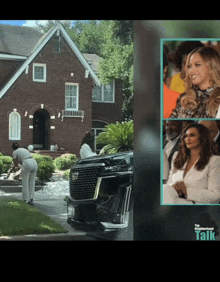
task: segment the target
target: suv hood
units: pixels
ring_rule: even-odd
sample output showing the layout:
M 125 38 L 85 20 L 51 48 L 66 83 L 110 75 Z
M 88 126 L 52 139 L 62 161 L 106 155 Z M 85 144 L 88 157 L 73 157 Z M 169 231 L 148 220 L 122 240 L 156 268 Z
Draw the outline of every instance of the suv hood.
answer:
M 128 159 L 132 159 L 133 157 L 133 151 L 129 151 L 127 152 L 122 152 L 113 154 L 101 155 L 94 156 L 89 158 L 81 159 L 77 162 L 76 163 L 75 165 L 79 165 L 97 163 L 105 163 L 106 166 L 111 165 L 115 165 L 128 158 Z M 130 162 L 133 163 L 133 162 L 134 161 Z

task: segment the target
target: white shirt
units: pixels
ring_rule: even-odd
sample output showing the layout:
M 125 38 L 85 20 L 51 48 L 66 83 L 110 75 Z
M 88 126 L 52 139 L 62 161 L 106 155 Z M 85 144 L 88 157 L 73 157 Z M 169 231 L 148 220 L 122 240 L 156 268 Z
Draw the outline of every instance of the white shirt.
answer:
M 81 159 L 87 158 L 89 157 L 96 156 L 97 154 L 93 152 L 91 148 L 88 144 L 85 143 L 81 146 L 80 151 L 80 155 Z
M 13 159 L 18 159 L 18 161 L 21 165 L 23 163 L 24 159 L 32 157 L 31 156 L 30 152 L 27 149 L 23 148 L 19 148 L 15 150 L 12 155 Z
M 171 140 L 168 139 L 168 137 L 167 137 L 168 143 L 165 145 L 164 150 L 164 151 L 168 159 L 169 157 L 169 156 L 173 148 L 180 137 L 180 135 L 178 135 L 175 139 Z
M 173 156 L 171 169 L 169 177 L 167 184 L 171 186 L 178 181 L 184 181 L 187 188 L 187 200 L 191 201 L 195 201 L 196 203 L 213 204 L 218 204 L 220 200 L 220 156 L 212 155 L 210 158 L 208 163 L 203 170 L 199 171 L 195 168 L 196 161 L 194 164 L 184 177 L 183 177 L 187 162 L 184 165 L 182 169 L 175 169 L 173 163 L 176 157 L 177 153 L 176 151 Z

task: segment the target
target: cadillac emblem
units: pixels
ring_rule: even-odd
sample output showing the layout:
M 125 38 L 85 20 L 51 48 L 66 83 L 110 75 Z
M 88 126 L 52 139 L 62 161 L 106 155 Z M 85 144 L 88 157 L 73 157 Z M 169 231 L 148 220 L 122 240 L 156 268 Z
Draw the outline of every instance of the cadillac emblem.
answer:
M 72 180 L 74 181 L 78 179 L 79 172 L 76 172 L 72 174 Z

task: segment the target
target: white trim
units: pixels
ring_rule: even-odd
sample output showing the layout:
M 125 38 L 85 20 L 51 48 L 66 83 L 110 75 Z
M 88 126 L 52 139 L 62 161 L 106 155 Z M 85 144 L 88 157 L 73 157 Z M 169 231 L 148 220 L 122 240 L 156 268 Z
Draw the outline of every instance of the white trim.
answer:
M 16 55 L 4 54 L 0 54 L 0 59 L 3 60 L 25 60 L 28 58 L 25 56 Z
M 36 45 L 32 53 L 17 71 L 11 78 L 8 82 L 2 89 L 0 92 L 0 98 L 3 98 L 2 97 L 18 78 L 26 68 L 33 60 L 41 50 L 54 34 L 59 28 L 63 35 L 67 42 L 78 58 L 84 67 L 84 68 L 89 70 L 90 74 L 94 81 L 96 85 L 100 85 L 100 82 L 98 78 L 95 73 L 89 65 L 88 63 L 77 47 L 72 40 L 68 34 L 60 23 L 59 23 L 53 27 L 44 39 L 40 43 Z M 42 38 L 38 41 L 39 42 Z
M 33 81 L 36 82 L 46 82 L 47 72 L 46 64 L 34 63 L 33 64 L 33 73 L 32 71 L 33 75 Z M 43 79 L 36 79 L 35 76 L 35 67 L 43 67 L 44 71 L 44 75 Z
M 72 83 L 66 82 L 65 85 L 65 111 L 78 111 L 79 109 L 79 83 Z M 66 85 L 73 85 L 77 87 L 77 91 L 76 95 L 77 93 L 76 100 L 76 108 L 67 108 L 66 105 Z

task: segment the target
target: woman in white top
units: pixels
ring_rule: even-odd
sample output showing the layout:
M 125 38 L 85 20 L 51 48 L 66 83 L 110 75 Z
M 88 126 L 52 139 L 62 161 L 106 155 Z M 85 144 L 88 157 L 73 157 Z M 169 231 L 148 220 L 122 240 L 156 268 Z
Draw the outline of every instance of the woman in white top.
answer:
M 86 133 L 82 141 L 80 149 L 80 155 L 81 159 L 87 158 L 90 157 L 98 155 L 94 152 L 94 140 L 95 142 L 94 134 L 91 132 L 86 132 Z
M 164 204 L 218 204 L 220 201 L 220 158 L 217 145 L 211 138 L 210 130 L 201 124 L 194 123 L 186 127 L 183 133 L 179 151 L 174 153 L 168 181 L 166 185 L 164 185 Z
M 17 142 L 16 142 L 12 144 L 13 153 L 12 156 L 13 157 L 14 165 L 17 166 L 19 162 L 22 166 L 22 172 L 21 170 L 22 179 L 22 196 L 24 201 L 31 205 L 33 205 L 33 201 L 35 188 L 35 181 L 37 173 L 38 167 L 36 160 L 32 158 L 31 154 L 30 153 L 27 149 L 23 148 L 19 148 L 19 146 Z

